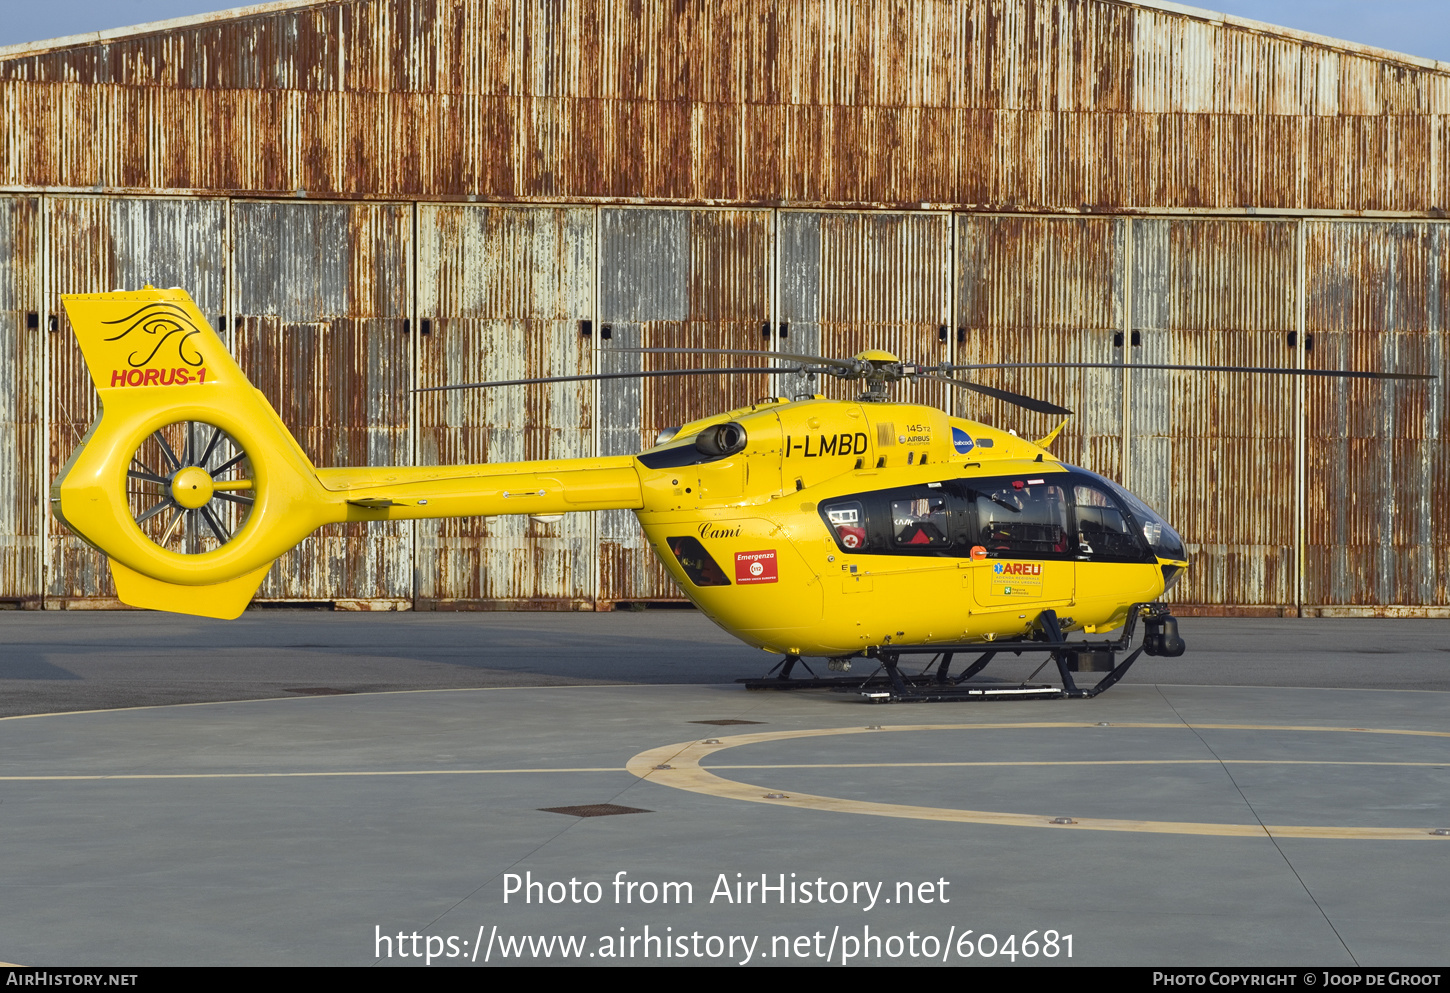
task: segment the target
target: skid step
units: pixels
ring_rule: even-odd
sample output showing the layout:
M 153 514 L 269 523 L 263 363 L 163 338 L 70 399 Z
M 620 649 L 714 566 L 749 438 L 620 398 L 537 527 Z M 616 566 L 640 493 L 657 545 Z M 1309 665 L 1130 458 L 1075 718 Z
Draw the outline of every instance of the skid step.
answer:
M 909 687 L 902 692 L 887 687 L 880 689 L 862 689 L 859 694 L 866 700 L 873 703 L 908 702 L 941 702 L 983 700 L 1059 699 L 1070 696 L 1062 687 L 1048 685 L 1012 687 L 973 687 L 948 685 L 938 686 Z
M 868 687 L 886 687 L 891 684 L 884 668 L 869 676 L 833 676 L 802 678 L 782 678 L 775 676 L 756 678 L 739 678 L 734 681 L 751 690 L 837 689 L 846 690 L 864 689 Z M 903 681 L 910 685 L 929 685 L 935 678 L 929 674 L 902 675 Z

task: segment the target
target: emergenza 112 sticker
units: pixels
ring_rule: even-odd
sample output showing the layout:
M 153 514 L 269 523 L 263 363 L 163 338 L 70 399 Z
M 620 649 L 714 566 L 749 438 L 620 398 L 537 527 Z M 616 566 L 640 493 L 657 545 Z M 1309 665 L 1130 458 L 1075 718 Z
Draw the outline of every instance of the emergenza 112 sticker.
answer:
M 775 549 L 735 553 L 736 581 L 737 585 L 757 583 L 778 583 L 777 558 Z

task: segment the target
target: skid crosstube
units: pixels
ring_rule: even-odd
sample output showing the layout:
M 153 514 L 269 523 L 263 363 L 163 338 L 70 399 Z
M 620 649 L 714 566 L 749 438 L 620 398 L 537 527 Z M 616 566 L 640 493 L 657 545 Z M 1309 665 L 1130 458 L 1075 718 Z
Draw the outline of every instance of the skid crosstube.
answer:
M 935 702 L 954 701 L 1092 698 L 1116 684 L 1142 654 L 1182 655 L 1183 645 L 1172 623 L 1172 641 L 1166 643 L 1161 632 L 1166 624 L 1174 621 L 1167 607 L 1158 603 L 1136 603 L 1131 606 L 1120 637 L 1102 641 L 1069 640 L 1063 635 L 1054 610 L 1043 610 L 1036 619 L 1037 637 L 1006 641 L 924 645 L 880 645 L 867 650 L 865 656 L 879 660 L 879 667 L 868 676 L 818 677 L 799 656 L 785 656 L 764 678 L 736 680 L 750 689 L 810 689 L 825 688 L 858 693 L 871 702 Z M 1016 686 L 962 685 L 983 670 L 996 656 L 1009 652 L 1019 656 L 1025 652 L 1045 652 L 1056 665 L 1062 685 L 1024 683 Z M 1150 627 L 1141 645 L 1090 686 L 1078 687 L 1068 656 L 1085 653 L 1110 653 L 1110 658 L 1130 647 L 1140 618 L 1146 618 Z M 902 657 L 912 655 L 941 656 L 941 663 L 919 674 L 901 673 L 899 664 Z M 954 655 L 960 652 L 982 653 L 964 670 L 954 677 L 948 673 Z M 790 677 L 797 661 L 811 673 L 809 678 Z

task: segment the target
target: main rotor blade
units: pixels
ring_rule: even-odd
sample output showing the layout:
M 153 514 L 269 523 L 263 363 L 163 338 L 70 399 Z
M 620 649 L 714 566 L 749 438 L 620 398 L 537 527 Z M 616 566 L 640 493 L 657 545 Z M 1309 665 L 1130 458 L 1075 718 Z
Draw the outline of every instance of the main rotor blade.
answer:
M 1065 362 L 1061 363 L 1007 363 L 964 365 L 953 365 L 949 367 L 936 367 L 939 372 L 950 373 L 981 370 L 1043 368 L 1085 368 L 1246 373 L 1310 376 L 1314 377 L 1420 381 L 1437 379 L 1436 375 L 1422 374 L 1344 370 L 1333 370 L 1211 365 L 1207 366 L 1145 363 L 1112 363 Z
M 706 354 L 752 356 L 765 357 L 775 361 L 785 360 L 810 364 L 819 364 L 849 371 L 857 369 L 860 365 L 856 359 L 842 359 L 783 352 L 771 352 L 756 350 L 729 349 L 680 348 L 668 347 L 648 348 L 620 347 L 607 349 L 605 351 L 618 352 L 668 354 Z
M 412 392 L 426 392 L 503 386 L 526 385 L 548 383 L 696 375 L 717 375 L 775 373 L 779 372 L 796 373 L 819 371 L 800 367 L 745 367 L 740 368 L 663 370 L 655 370 L 615 373 L 608 373 L 483 382 L 419 388 Z
M 1030 410 L 1043 413 L 1067 415 L 1073 413 L 1070 409 L 1020 394 L 978 384 L 936 375 L 922 373 L 917 378 L 949 383 L 954 386 L 994 398 Z

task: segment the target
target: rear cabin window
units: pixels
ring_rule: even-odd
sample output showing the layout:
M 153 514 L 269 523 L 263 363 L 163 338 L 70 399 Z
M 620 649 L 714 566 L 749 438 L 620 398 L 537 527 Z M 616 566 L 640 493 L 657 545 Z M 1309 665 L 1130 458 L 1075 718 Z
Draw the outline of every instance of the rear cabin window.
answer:
M 864 548 L 866 541 L 866 519 L 863 504 L 859 501 L 830 504 L 824 511 L 828 523 L 839 545 L 844 549 L 850 551 L 858 551 Z
M 934 548 L 947 547 L 950 543 L 947 500 L 945 494 L 939 493 L 924 495 L 914 495 L 909 498 L 890 501 L 892 544 L 897 547 Z
M 837 545 L 843 552 L 914 555 L 951 555 L 968 538 L 963 529 L 963 500 L 953 495 L 953 481 L 859 494 L 821 504 L 820 513 Z

